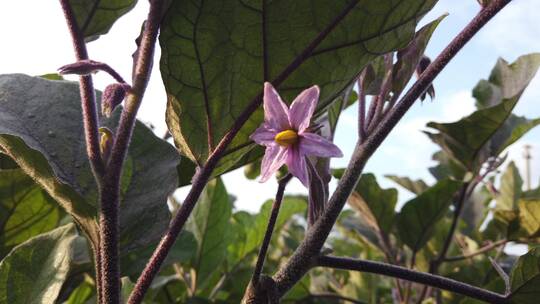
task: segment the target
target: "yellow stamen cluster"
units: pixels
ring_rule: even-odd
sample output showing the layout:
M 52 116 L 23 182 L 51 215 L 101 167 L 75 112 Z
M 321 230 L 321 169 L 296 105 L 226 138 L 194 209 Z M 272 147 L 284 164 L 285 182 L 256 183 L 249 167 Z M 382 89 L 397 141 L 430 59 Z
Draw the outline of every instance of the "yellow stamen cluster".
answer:
M 276 134 L 275 139 L 274 137 L 275 142 L 284 147 L 289 147 L 287 146 L 293 145 L 298 142 L 298 134 L 293 130 L 286 130 Z

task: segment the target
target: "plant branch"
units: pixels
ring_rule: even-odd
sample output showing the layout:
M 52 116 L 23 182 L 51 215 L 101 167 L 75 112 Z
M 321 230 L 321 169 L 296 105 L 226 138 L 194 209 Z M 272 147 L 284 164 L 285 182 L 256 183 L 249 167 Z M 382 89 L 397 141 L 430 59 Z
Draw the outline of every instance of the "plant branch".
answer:
M 161 16 L 162 0 L 151 0 L 150 8 L 139 48 L 139 55 L 135 64 L 132 90 L 129 91 L 121 116 L 110 158 L 103 180 L 100 196 L 100 230 L 102 265 L 102 281 L 104 292 L 103 298 L 106 303 L 120 303 L 120 273 L 118 259 L 118 228 L 119 224 L 118 213 L 120 182 L 124 162 L 136 121 L 136 115 L 141 103 L 150 76 L 153 57 Z
M 509 303 L 508 298 L 503 295 L 467 284 L 437 275 L 415 271 L 404 267 L 393 265 L 372 261 L 326 256 L 322 256 L 318 258 L 316 265 L 318 266 L 357 271 L 378 274 L 403 279 L 409 281 L 432 286 L 441 289 L 457 293 L 479 300 L 496 304 Z
M 227 148 L 237 134 L 253 113 L 258 109 L 262 102 L 263 93 L 261 92 L 256 96 L 239 116 L 231 128 L 223 137 L 209 157 L 205 165 L 198 169 L 192 180 L 192 186 L 181 207 L 171 222 L 169 228 L 161 240 L 143 271 L 137 281 L 128 301 L 129 304 L 135 304 L 141 302 L 154 277 L 158 272 L 162 264 L 193 209 L 201 193 L 211 176 L 213 170 L 225 153 Z M 352 0 L 347 5 L 326 28 L 317 35 L 314 40 L 271 82 L 276 88 L 309 57 L 315 49 L 353 8 L 358 4 L 359 0 Z
M 278 188 L 271 212 L 262 244 L 258 254 L 256 265 L 251 279 L 251 283 L 255 286 L 259 283 L 259 279 L 263 268 L 265 259 L 270 243 L 271 239 L 277 219 L 284 194 L 285 189 L 288 182 L 292 179 L 292 175 L 290 173 L 283 178 L 279 181 Z
M 476 256 L 490 251 L 509 242 L 509 240 L 505 239 L 503 239 L 498 241 L 487 245 L 472 253 L 451 257 L 446 257 L 441 261 L 446 262 L 453 262 L 460 261 L 462 260 L 471 258 Z
M 429 86 L 435 78 L 472 37 L 494 16 L 512 0 L 493 0 L 459 33 L 424 72 L 395 106 L 388 113 L 365 141 L 357 144 L 349 166 L 340 180 L 336 189 L 329 201 L 326 210 L 316 223 L 308 230 L 304 239 L 287 263 L 275 274 L 274 278 L 280 295 L 285 294 L 311 267 L 313 259 L 317 257 L 341 211 L 347 199 L 354 188 L 367 161 L 418 98 Z
M 98 130 L 99 126 L 95 93 L 91 75 L 79 76 L 81 102 L 84 128 L 87 154 L 94 176 L 99 184 L 104 172 L 104 164 L 101 156 L 99 142 L 99 134 Z M 60 2 L 71 36 L 76 58 L 79 61 L 88 59 L 88 54 L 83 34 L 78 27 L 73 10 L 68 0 L 60 0 Z
M 340 294 L 328 293 L 318 293 L 316 294 L 310 294 L 306 296 L 299 299 L 285 299 L 281 302 L 286 302 L 303 303 L 308 300 L 311 299 L 326 299 L 339 300 L 352 303 L 355 304 L 366 304 L 366 302 L 360 301 L 349 297 L 338 295 Z

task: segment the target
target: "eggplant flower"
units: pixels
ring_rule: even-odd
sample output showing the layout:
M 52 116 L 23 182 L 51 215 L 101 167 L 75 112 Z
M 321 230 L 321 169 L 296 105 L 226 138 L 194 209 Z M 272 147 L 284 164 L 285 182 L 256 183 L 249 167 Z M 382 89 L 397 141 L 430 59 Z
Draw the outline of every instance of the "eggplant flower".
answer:
M 265 182 L 285 163 L 290 173 L 295 176 L 308 188 L 309 182 L 309 176 L 306 161 L 306 156 L 327 157 L 342 157 L 342 151 L 331 142 L 309 130 L 310 121 L 317 104 L 319 96 L 319 86 L 314 86 L 301 92 L 294 100 L 289 108 L 283 101 L 272 85 L 266 81 L 264 88 L 263 106 L 264 110 L 264 123 L 249 137 L 255 142 L 266 147 L 261 166 L 261 177 L 260 182 Z

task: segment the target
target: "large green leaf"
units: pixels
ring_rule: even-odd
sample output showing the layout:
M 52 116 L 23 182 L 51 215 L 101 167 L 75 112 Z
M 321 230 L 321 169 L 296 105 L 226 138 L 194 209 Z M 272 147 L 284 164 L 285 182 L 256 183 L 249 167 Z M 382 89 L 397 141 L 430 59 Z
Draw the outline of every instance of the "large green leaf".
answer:
M 137 0 L 70 0 L 69 2 L 75 14 L 77 25 L 84 36 L 86 42 L 96 40 L 99 36 L 108 32 L 116 20 L 133 8 L 137 2 Z
M 397 224 L 398 234 L 402 242 L 404 243 L 415 252 L 422 248 L 429 240 L 433 234 L 434 228 L 447 212 L 454 196 L 459 188 L 461 187 L 462 183 L 446 179 L 439 182 L 416 197 L 406 203 L 401 210 L 397 217 Z
M 56 228 L 59 222 L 61 214 L 59 207 L 45 191 L 38 187 L 30 177 L 25 174 L 19 169 L 12 169 L 10 170 L 0 170 L 0 258 L 2 258 L 10 249 L 32 237 Z
M 68 211 L 90 237 L 94 243 L 97 239 L 97 190 L 86 155 L 78 85 L 72 82 L 47 80 L 40 78 L 17 74 L 0 76 L 0 147 L 17 162 L 19 166 Z M 120 223 L 120 242 L 122 254 L 130 250 L 156 241 L 167 227 L 170 215 L 166 203 L 168 194 L 176 188 L 178 156 L 174 148 L 169 144 L 153 135 L 152 131 L 140 123 L 136 124 L 122 180 Z M 114 130 L 121 110 L 117 110 L 111 119 L 101 118 L 103 124 Z
M 77 236 L 76 228 L 73 224 L 69 224 L 33 238 L 18 246 L 0 262 L 0 303 L 20 304 L 45 303 L 54 303 L 70 270 L 73 251 L 73 243 Z
M 218 178 L 211 181 L 207 185 L 187 224 L 187 229 L 192 232 L 197 242 L 197 252 L 191 263 L 197 274 L 196 277 L 197 289 L 202 289 L 209 279 L 216 271 L 218 267 L 226 257 L 227 252 L 227 248 L 231 239 L 229 227 L 229 222 L 232 212 L 232 206 L 228 194 L 222 181 Z
M 506 148 L 520 138 L 531 129 L 540 123 L 540 119 L 529 119 L 517 116 L 511 113 L 519 99 L 540 66 L 540 54 L 535 53 L 520 57 L 517 61 L 510 65 L 504 60 L 500 59 L 492 71 L 489 81 L 483 80 L 473 89 L 473 95 L 477 100 L 478 110 L 469 116 L 453 123 L 440 123 L 430 122 L 427 126 L 436 129 L 441 133 L 426 133 L 434 142 L 440 145 L 446 153 L 469 170 L 476 172 L 489 157 L 497 157 Z
M 364 218 L 364 221 L 378 231 L 379 229 L 384 233 L 389 233 L 393 225 L 395 218 L 395 206 L 397 202 L 398 194 L 397 190 L 393 188 L 388 189 L 384 189 L 379 186 L 374 175 L 370 173 L 362 175 L 351 197 L 348 202 L 358 213 L 359 216 Z
M 534 248 L 524 255 L 520 257 L 516 264 L 514 266 L 511 275 L 511 293 L 510 297 L 511 303 L 520 304 L 537 304 L 540 294 L 540 248 Z
M 264 80 L 274 80 L 344 9 L 350 1 L 301 0 L 292 2 L 287 0 L 269 1 L 262 10 L 263 1 L 174 1 L 163 22 L 160 42 L 162 50 L 161 70 L 168 96 L 167 122 L 176 143 L 184 154 L 199 164 L 205 163 L 209 154 L 247 106 L 262 90 Z M 366 64 L 378 55 L 406 46 L 413 36 L 416 24 L 423 15 L 432 8 L 436 1 L 406 0 L 397 2 L 370 0 L 359 2 L 337 25 L 314 51 L 279 87 L 279 91 L 288 102 L 303 89 L 314 84 L 322 87 L 318 110 L 325 108 L 347 87 Z M 253 114 L 229 147 L 226 159 L 217 169 L 218 174 L 238 162 L 241 156 L 252 148 L 248 137 L 262 121 L 262 109 Z

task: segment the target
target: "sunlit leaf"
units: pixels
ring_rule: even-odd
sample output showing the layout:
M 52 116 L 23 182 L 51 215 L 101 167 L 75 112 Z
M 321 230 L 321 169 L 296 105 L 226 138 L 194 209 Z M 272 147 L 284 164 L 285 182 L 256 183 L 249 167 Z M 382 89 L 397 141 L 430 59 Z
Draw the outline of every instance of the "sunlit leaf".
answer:
M 228 228 L 230 219 L 232 212 L 232 205 L 224 185 L 220 179 L 215 179 L 208 183 L 187 224 L 187 229 L 192 232 L 197 242 L 197 251 L 192 262 L 192 266 L 196 272 L 197 288 L 202 289 L 210 276 L 216 272 L 217 268 L 226 257 L 228 244 L 231 240 L 231 236 Z
M 502 176 L 501 181 L 501 185 L 499 191 L 499 193 L 496 198 L 496 208 L 504 210 L 515 210 L 517 207 L 517 203 L 521 196 L 523 182 L 518 169 L 514 163 L 515 162 L 510 162 Z
M 54 303 L 71 268 L 71 255 L 73 251 L 72 245 L 77 235 L 76 228 L 72 223 L 35 237 L 18 246 L 0 262 L 0 303 L 25 304 Z
M 422 180 L 421 179 L 413 180 L 408 177 L 402 177 L 394 175 L 385 175 L 386 178 L 388 178 L 404 188 L 417 195 L 425 191 L 429 186 Z
M 540 200 L 521 200 L 518 204 L 520 219 L 520 224 L 527 232 L 531 236 L 538 236 L 540 232 Z

